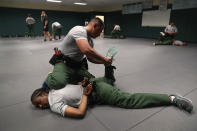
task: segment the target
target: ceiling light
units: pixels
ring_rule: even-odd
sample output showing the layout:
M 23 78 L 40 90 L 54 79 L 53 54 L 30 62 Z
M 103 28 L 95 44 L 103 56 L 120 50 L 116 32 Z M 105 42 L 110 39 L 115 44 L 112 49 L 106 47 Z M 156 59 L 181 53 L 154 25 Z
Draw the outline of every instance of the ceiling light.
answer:
M 63 1 L 57 0 L 47 0 L 47 2 L 51 2 L 60 3 Z
M 84 0 L 80 0 L 75 2 L 74 3 L 74 4 L 79 5 L 87 5 L 87 2 Z

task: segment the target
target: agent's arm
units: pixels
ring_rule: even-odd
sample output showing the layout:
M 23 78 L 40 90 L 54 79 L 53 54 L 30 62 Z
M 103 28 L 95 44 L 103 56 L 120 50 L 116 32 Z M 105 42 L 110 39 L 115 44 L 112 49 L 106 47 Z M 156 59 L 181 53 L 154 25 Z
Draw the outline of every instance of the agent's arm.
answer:
M 174 31 L 176 32 L 169 32 L 169 34 L 177 34 L 179 32 Z
M 44 28 L 46 28 L 47 23 L 48 25 L 48 20 L 45 20 L 45 23 Z
M 167 29 L 167 27 L 164 31 L 165 33 L 169 33 Z
M 112 62 L 112 60 L 103 56 L 98 53 L 97 52 L 97 51 L 90 46 L 87 40 L 83 40 L 83 39 L 81 40 L 77 40 L 77 44 L 80 49 L 82 53 L 86 55 L 89 61 L 94 63 L 101 64 L 110 65 Z
M 41 22 L 43 22 L 43 15 L 41 13 Z

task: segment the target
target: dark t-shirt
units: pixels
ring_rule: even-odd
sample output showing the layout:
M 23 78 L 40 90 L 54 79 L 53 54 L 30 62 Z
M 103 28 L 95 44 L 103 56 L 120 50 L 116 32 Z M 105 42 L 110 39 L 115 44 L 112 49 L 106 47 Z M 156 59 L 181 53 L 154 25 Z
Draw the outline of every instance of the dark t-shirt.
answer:
M 43 15 L 43 22 L 42 20 L 43 24 L 43 31 L 48 31 L 49 29 L 48 25 L 49 23 L 48 18 L 46 14 L 44 17 Z M 47 25 L 46 23 L 46 28 L 44 28 L 46 20 L 47 21 L 48 21 Z
M 48 18 L 46 14 L 43 18 L 43 22 L 42 20 L 43 23 L 43 27 L 45 25 L 45 21 L 48 21 Z M 48 24 L 47 23 L 47 25 L 48 25 Z

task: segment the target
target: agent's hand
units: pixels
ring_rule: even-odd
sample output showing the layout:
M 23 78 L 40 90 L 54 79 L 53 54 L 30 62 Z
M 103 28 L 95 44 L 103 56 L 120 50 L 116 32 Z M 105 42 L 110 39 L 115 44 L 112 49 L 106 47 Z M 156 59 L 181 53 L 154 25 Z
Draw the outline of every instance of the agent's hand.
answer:
M 105 57 L 104 61 L 105 59 L 105 61 L 104 65 L 107 66 L 111 65 L 112 63 L 112 59 Z
M 80 86 L 86 87 L 84 86 L 88 84 L 88 78 L 87 77 L 83 77 L 85 78 L 80 82 L 78 82 L 78 85 L 82 85 Z
M 92 84 L 91 83 L 89 84 L 84 88 L 84 92 L 83 93 L 84 95 L 88 95 L 92 92 L 93 88 L 92 89 Z

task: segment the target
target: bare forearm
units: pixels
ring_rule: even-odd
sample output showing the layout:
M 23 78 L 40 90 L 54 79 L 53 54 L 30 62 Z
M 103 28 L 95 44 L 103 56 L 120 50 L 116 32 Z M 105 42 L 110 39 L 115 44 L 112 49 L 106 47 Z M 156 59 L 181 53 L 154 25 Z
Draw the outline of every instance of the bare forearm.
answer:
M 88 60 L 94 63 L 100 64 L 104 64 L 108 65 L 112 63 L 111 59 L 107 58 L 103 56 L 98 53 L 97 52 L 96 50 L 91 47 L 87 40 L 77 40 L 77 44 L 81 51 L 81 52 L 87 56 Z
M 80 112 L 81 115 L 83 116 L 85 114 L 87 106 L 88 97 L 85 95 L 83 95 L 81 102 L 78 108 Z
M 48 21 L 45 21 L 45 27 L 48 23 Z
M 176 34 L 178 32 L 171 32 L 171 34 Z
M 94 57 L 89 57 L 91 56 L 87 57 L 88 61 L 89 61 L 96 64 L 103 64 L 103 61 L 99 59 L 95 59 Z
M 94 63 L 100 64 L 104 64 L 105 62 L 105 57 L 104 57 L 98 53 L 97 53 L 93 48 L 85 52 L 86 57 L 87 55 L 88 60 Z
M 41 22 L 43 22 L 43 16 L 41 16 Z
M 172 35 L 178 33 L 176 32 L 172 32 L 166 31 L 164 32 Z

